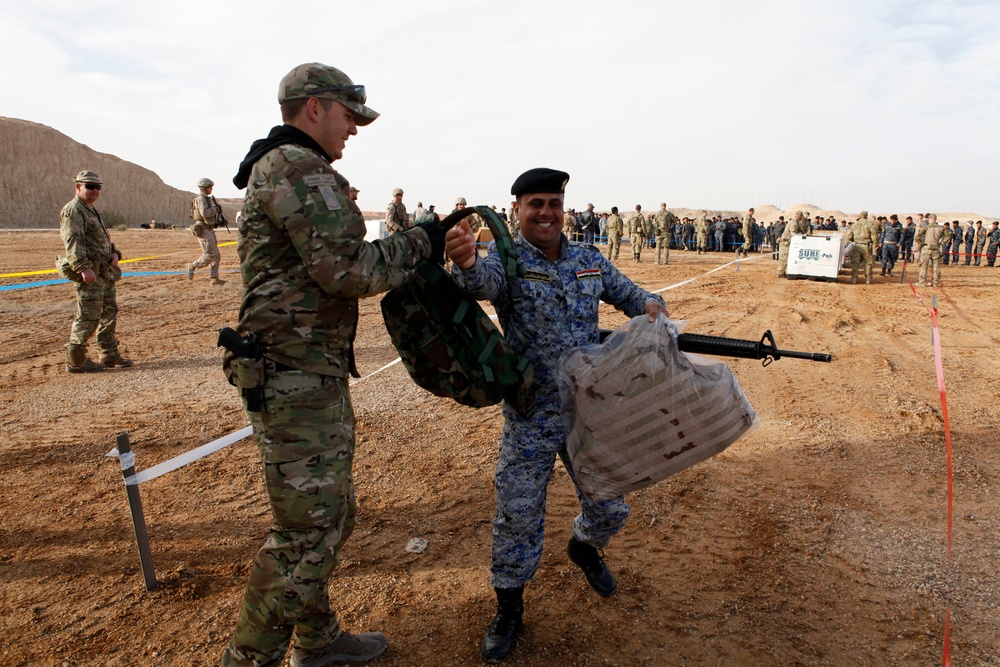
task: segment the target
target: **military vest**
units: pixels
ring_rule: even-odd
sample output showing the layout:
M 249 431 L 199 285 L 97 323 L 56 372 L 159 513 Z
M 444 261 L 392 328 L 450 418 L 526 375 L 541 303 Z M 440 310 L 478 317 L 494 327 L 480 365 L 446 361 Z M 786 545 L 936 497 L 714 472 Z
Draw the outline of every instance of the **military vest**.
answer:
M 391 340 L 411 378 L 421 387 L 438 396 L 451 398 L 462 404 L 478 408 L 496 404 L 505 399 L 526 418 L 535 411 L 534 365 L 511 349 L 505 337 L 478 303 L 455 285 L 449 273 L 437 263 L 426 260 L 417 265 L 415 278 L 405 285 L 387 293 L 381 302 L 383 318 Z M 452 213 L 437 224 L 446 230 L 476 212 L 486 222 L 493 234 L 499 256 L 506 273 L 506 285 L 515 308 L 521 303 L 521 293 L 517 275 L 525 273 L 518 254 L 504 225 L 495 212 L 486 207 L 469 207 Z M 505 331 L 506 336 L 521 336 L 517 331 Z

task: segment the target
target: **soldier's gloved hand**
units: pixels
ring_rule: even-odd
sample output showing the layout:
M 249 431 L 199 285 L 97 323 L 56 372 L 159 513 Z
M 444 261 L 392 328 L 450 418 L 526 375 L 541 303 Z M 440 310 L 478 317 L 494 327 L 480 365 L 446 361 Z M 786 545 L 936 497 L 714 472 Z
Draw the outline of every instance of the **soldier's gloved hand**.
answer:
M 431 253 L 429 259 L 439 264 L 444 264 L 445 235 L 445 231 L 438 226 L 437 221 L 431 221 L 418 224 L 416 228 L 422 229 L 426 233 L 430 240 L 431 246 Z

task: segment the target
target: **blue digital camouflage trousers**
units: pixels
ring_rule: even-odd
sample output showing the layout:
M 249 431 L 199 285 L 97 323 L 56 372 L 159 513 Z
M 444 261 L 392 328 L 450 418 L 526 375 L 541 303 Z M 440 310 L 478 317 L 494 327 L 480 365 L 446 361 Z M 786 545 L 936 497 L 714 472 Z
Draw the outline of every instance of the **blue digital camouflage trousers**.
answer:
M 271 372 L 264 385 L 265 403 L 261 413 L 249 413 L 263 464 L 264 476 L 274 522 L 268 537 L 254 559 L 234 635 L 221 664 L 251 667 L 280 664 L 293 636 L 297 647 L 320 648 L 338 637 L 339 624 L 328 597 L 327 582 L 339 558 L 340 547 L 353 531 L 356 505 L 352 469 L 355 442 L 355 420 L 347 383 L 342 379 L 299 371 Z
M 97 335 L 96 340 L 101 352 L 113 352 L 118 349 L 115 334 L 118 309 L 116 298 L 116 283 L 109 278 L 98 276 L 96 282 L 88 284 L 81 282 L 75 283 L 77 299 L 77 311 L 70 337 L 70 345 L 86 346 L 87 342 L 96 331 Z
M 531 580 L 539 565 L 543 546 L 547 488 L 557 455 L 561 458 L 574 484 L 583 511 L 573 521 L 573 532 L 577 539 L 601 549 L 625 524 L 629 514 L 629 506 L 622 497 L 600 502 L 589 501 L 581 492 L 573 474 L 565 449 L 566 432 L 557 401 L 540 401 L 536 413 L 531 419 L 525 419 L 505 403 L 503 410 L 505 419 L 496 472 L 496 512 L 493 524 L 492 585 L 496 588 L 515 588 Z

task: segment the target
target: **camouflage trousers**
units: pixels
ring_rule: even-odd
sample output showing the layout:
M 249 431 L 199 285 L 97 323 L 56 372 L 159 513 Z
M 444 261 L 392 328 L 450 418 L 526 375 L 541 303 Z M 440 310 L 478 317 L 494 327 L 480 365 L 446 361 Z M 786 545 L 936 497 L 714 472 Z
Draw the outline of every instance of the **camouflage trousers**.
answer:
M 990 242 L 986 250 L 987 266 L 994 266 L 998 252 L 998 249 L 1000 249 L 1000 244 Z
M 872 282 L 873 266 L 873 251 L 870 244 L 860 243 L 855 243 L 852 258 L 852 282 L 856 282 L 858 277 L 859 269 L 863 262 L 864 268 L 865 279 L 868 283 Z
M 976 244 L 974 251 L 974 265 L 979 266 L 982 257 L 986 246 L 985 242 Z
M 608 239 L 608 254 L 607 256 L 609 261 L 618 259 L 621 245 L 620 237 L 610 236 L 609 234 Z
M 71 332 L 69 345 L 86 346 L 87 342 L 96 331 L 96 340 L 101 352 L 117 352 L 117 342 L 115 334 L 118 309 L 116 297 L 116 284 L 112 279 L 98 276 L 96 282 L 88 284 L 80 282 L 75 283 L 77 300 L 77 311 Z
M 939 284 L 940 280 L 941 260 L 941 254 L 937 247 L 924 246 L 921 250 L 919 261 L 919 274 L 918 281 L 921 285 L 927 283 L 928 268 L 930 268 L 931 274 L 931 284 L 935 286 Z
M 656 264 L 669 264 L 669 236 L 663 235 L 665 236 L 656 236 Z
M 221 664 L 244 667 L 277 666 L 285 654 L 293 637 L 297 646 L 316 649 L 333 641 L 339 633 L 338 619 L 329 602 L 327 582 L 340 556 L 340 548 L 354 529 L 356 505 L 352 469 L 355 442 L 355 420 L 347 383 L 342 379 L 299 371 L 271 372 L 264 385 L 265 403 L 261 413 L 249 413 L 263 464 L 264 478 L 274 522 L 268 537 L 254 558 L 234 634 Z
M 886 242 L 883 246 L 882 258 L 881 265 L 883 273 L 887 272 L 891 273 L 899 257 L 899 246 L 895 243 Z
M 513 588 L 523 585 L 533 577 L 540 563 L 543 547 L 547 489 L 557 455 L 561 459 L 573 482 L 582 510 L 573 520 L 573 534 L 579 540 L 602 549 L 625 524 L 630 508 L 622 497 L 600 502 L 590 501 L 582 494 L 573 474 L 565 449 L 566 433 L 557 398 L 547 400 L 540 398 L 535 415 L 526 420 L 504 402 L 504 424 L 495 476 L 496 496 L 496 512 L 493 523 L 492 584 L 495 588 Z
M 779 263 L 777 275 L 779 277 L 786 277 L 786 272 L 789 253 L 789 242 L 783 239 L 779 239 L 778 244 L 778 261 Z
M 202 237 L 198 239 L 202 250 L 203 255 L 192 263 L 193 268 L 202 268 L 210 265 L 210 277 L 217 278 L 219 274 L 219 268 L 221 260 L 221 255 L 217 243 L 217 239 L 214 230 L 206 228 L 203 233 Z
M 707 233 L 697 233 L 697 247 L 699 251 L 703 251 L 707 252 L 708 248 L 708 238 Z
M 630 245 L 632 252 L 633 258 L 637 260 L 641 258 L 641 251 L 644 244 L 642 236 L 630 236 Z

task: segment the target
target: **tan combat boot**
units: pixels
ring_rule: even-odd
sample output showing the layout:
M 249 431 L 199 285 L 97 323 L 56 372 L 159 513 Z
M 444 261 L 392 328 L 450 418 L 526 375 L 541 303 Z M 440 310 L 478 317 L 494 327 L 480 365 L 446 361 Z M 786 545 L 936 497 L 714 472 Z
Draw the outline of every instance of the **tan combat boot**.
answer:
M 86 348 L 78 345 L 67 345 L 67 357 L 66 370 L 70 373 L 82 373 L 99 372 L 105 370 L 105 364 L 94 362 L 87 357 Z
M 102 353 L 100 357 L 100 361 L 106 368 L 125 368 L 133 366 L 133 361 L 129 359 L 124 358 L 116 351 Z
M 226 284 L 227 281 L 222 280 L 217 277 L 213 277 L 211 280 L 211 284 L 214 286 L 220 286 Z
M 193 264 L 193 263 L 188 265 L 187 272 L 187 276 L 189 280 L 193 280 L 194 276 L 195 268 Z

